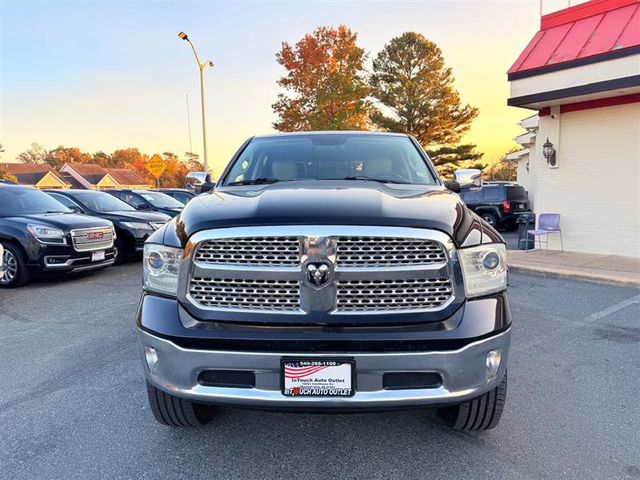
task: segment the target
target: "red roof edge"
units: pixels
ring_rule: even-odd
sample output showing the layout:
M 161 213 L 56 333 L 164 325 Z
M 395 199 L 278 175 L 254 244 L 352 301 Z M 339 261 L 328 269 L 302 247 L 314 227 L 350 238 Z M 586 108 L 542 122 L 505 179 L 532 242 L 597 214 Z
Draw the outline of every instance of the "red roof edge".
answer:
M 541 17 L 541 30 L 547 29 L 594 15 L 602 13 L 636 3 L 638 3 L 638 0 L 593 0 L 580 4 L 555 12 L 545 15 Z

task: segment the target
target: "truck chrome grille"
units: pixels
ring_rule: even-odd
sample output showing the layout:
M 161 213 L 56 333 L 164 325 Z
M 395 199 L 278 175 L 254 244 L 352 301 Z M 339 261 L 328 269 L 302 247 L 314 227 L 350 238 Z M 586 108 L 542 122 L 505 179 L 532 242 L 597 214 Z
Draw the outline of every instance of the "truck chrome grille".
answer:
M 201 309 L 250 313 L 263 311 L 267 315 L 272 313 L 324 315 L 327 323 L 341 315 L 379 314 L 442 310 L 454 300 L 458 290 L 451 272 L 450 253 L 454 244 L 446 234 L 431 230 L 397 227 L 333 226 L 305 226 L 290 225 L 225 228 L 198 232 L 192 236 L 186 250 L 192 252 L 187 272 L 180 277 L 182 299 Z M 317 275 L 322 266 L 324 274 Z
M 189 291 L 192 298 L 201 305 L 208 307 L 254 310 L 265 310 L 294 311 L 299 309 L 300 305 L 299 281 L 273 280 L 266 280 L 214 278 L 193 277 L 190 282 Z
M 114 239 L 113 236 L 113 231 L 111 227 L 100 227 L 96 228 L 77 229 L 71 231 L 71 235 L 73 246 L 76 251 L 91 251 L 112 248 Z
M 446 278 L 439 278 L 435 279 L 383 280 L 354 280 L 337 282 L 337 311 L 354 312 L 364 312 L 374 310 L 417 310 L 432 309 L 440 307 L 450 299 L 452 294 L 452 288 L 450 280 Z
M 297 237 L 252 237 L 250 238 L 227 238 L 212 240 L 204 242 L 199 246 L 195 256 L 195 261 L 208 264 L 229 265 L 283 266 L 299 266 L 300 250 L 300 243 Z
M 419 239 L 372 237 L 339 237 L 337 244 L 337 264 L 342 267 L 371 267 L 401 265 L 423 265 L 446 262 L 446 257 L 441 245 L 431 240 Z

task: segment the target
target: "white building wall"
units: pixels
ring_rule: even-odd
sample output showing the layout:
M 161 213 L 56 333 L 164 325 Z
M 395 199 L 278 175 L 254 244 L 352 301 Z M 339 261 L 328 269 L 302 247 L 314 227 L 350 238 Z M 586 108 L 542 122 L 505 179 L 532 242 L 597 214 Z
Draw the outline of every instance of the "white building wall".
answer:
M 536 148 L 531 160 L 535 186 L 528 191 L 535 191 L 535 213 L 560 213 L 565 250 L 580 252 L 640 257 L 640 103 L 629 104 L 560 114 L 553 108 L 551 116 L 541 117 L 537 144 L 542 145 L 548 136 L 557 149 L 558 168 L 552 169 L 547 167 L 540 148 Z M 549 248 L 559 248 L 559 241 L 552 240 Z

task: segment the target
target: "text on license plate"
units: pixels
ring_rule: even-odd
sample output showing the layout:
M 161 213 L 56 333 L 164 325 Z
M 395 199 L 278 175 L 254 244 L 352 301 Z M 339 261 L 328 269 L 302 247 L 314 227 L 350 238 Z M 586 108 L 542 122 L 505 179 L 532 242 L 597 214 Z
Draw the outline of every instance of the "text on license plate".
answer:
M 345 397 L 353 395 L 353 362 L 346 360 L 282 360 L 282 393 L 286 396 L 310 396 L 325 397 L 338 396 Z
M 105 251 L 94 251 L 96 252 L 92 252 L 92 256 L 91 258 L 92 262 L 100 261 L 105 260 Z

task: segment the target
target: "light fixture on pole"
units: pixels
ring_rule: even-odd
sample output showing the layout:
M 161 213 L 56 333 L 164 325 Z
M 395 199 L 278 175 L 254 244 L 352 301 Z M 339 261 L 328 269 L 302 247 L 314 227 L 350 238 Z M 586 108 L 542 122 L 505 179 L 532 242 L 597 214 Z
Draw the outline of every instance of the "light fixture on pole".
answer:
M 543 145 L 542 151 L 543 155 L 546 160 L 549 167 L 556 167 L 556 151 L 553 144 L 552 144 L 547 137 L 546 141 Z
M 206 135 L 206 125 L 205 104 L 204 81 L 203 73 L 205 68 L 208 66 L 213 68 L 214 64 L 212 61 L 208 60 L 203 63 L 200 60 L 193 44 L 186 33 L 180 32 L 178 35 L 179 38 L 188 42 L 191 47 L 195 57 L 200 73 L 201 104 L 202 122 L 203 143 L 204 165 L 205 175 L 209 175 L 207 146 Z

